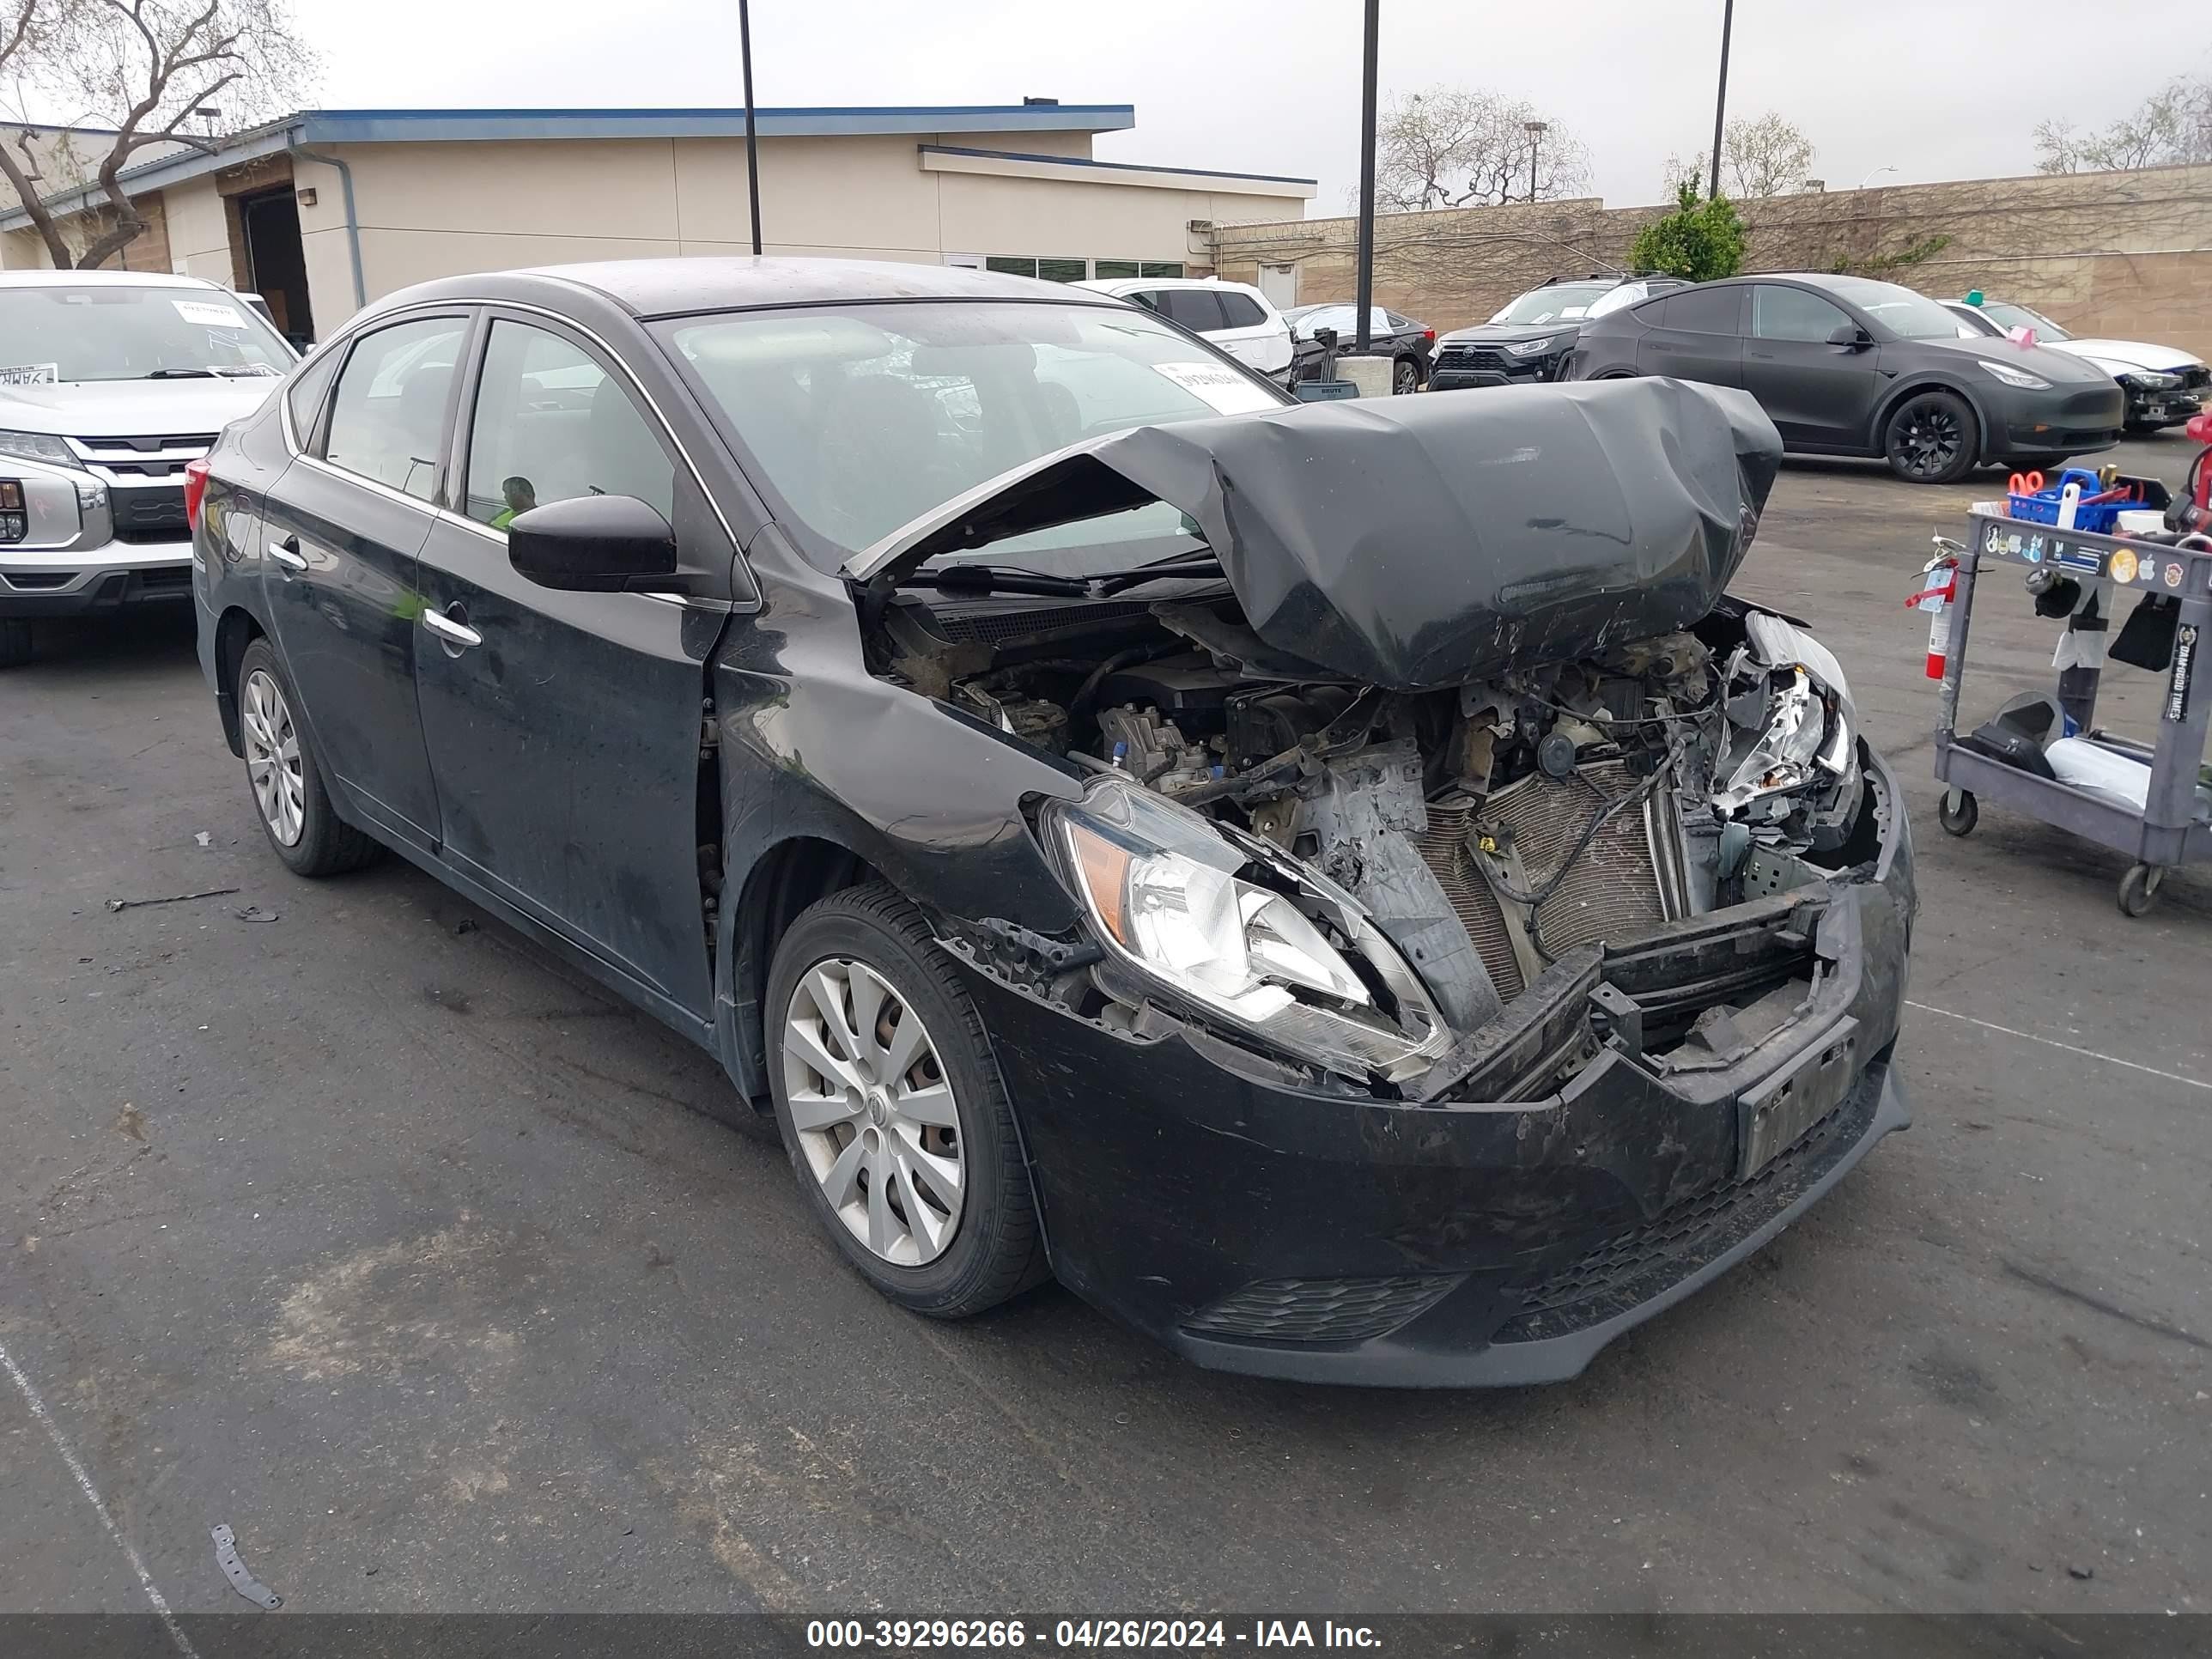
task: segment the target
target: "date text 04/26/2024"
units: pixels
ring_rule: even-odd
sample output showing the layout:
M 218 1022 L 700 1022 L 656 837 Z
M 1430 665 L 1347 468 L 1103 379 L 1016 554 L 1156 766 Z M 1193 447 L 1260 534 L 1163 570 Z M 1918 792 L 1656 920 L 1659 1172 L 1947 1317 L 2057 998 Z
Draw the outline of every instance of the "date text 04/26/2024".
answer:
M 933 1649 L 1080 1650 L 1158 1649 L 1380 1649 L 1379 1636 L 1369 1626 L 1322 1620 L 1257 1619 L 1238 1625 L 1219 1619 L 1062 1619 L 1052 1620 L 1011 1618 L 962 1620 L 815 1620 L 805 1626 L 806 1645 L 819 1650 L 905 1650 Z

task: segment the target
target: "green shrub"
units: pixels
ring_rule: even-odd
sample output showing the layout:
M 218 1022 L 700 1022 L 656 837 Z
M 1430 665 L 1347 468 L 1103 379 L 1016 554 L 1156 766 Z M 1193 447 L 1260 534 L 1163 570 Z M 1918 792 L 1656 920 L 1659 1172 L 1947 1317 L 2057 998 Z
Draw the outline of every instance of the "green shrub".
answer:
M 1631 264 L 1638 270 L 1662 272 L 1697 283 L 1735 275 L 1743 261 L 1746 240 L 1745 228 L 1725 195 L 1700 202 L 1694 185 L 1686 181 L 1678 185 L 1677 206 L 1672 213 L 1644 228 L 1637 236 L 1631 250 Z

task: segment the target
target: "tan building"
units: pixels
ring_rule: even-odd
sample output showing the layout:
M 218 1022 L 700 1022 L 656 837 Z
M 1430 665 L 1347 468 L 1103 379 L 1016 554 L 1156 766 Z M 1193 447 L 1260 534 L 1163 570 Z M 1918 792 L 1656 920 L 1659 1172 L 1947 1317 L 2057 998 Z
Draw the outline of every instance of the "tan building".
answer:
M 187 151 L 143 163 L 123 176 L 149 227 L 120 263 L 204 276 L 264 295 L 286 331 L 307 339 L 333 330 L 362 304 L 411 283 L 469 271 L 594 259 L 749 252 L 750 235 L 744 113 L 730 110 L 307 111 L 227 140 L 212 154 Z M 757 110 L 763 251 L 988 267 L 1060 280 L 1204 271 L 1218 226 L 1301 217 L 1316 186 L 1308 179 L 1101 161 L 1091 155 L 1096 134 L 1133 127 L 1133 106 L 1030 101 L 999 106 Z M 21 204 L 0 198 L 0 255 L 11 269 L 52 263 Z M 58 215 L 84 216 L 95 192 L 79 186 L 46 198 Z

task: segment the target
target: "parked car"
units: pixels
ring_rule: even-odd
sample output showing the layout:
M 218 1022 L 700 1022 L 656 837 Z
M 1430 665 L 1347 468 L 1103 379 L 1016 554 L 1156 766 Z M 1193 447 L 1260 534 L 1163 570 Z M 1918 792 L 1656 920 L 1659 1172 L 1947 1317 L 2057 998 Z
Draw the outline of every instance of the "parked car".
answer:
M 1392 390 L 1395 395 L 1420 391 L 1427 381 L 1436 330 L 1382 307 L 1370 307 L 1370 352 L 1394 359 Z M 1335 331 L 1339 355 L 1352 352 L 1356 345 L 1358 310 L 1355 305 L 1332 303 L 1299 307 L 1282 313 L 1292 330 L 1294 346 L 1294 381 L 1313 380 L 1321 377 L 1326 351 L 1315 335 L 1322 329 Z
M 1090 280 L 1069 285 L 1111 295 L 1146 307 L 1191 332 L 1202 337 L 1260 374 L 1281 384 L 1288 384 L 1293 357 L 1291 332 L 1282 314 L 1257 287 L 1211 278 L 1128 278 Z
M 2100 337 L 2076 337 L 2038 312 L 2022 305 L 1984 299 L 1978 303 L 1964 299 L 1941 302 L 1980 335 L 2003 336 L 2018 328 L 2033 329 L 2036 343 L 2077 356 L 2113 377 L 2126 396 L 2125 423 L 2131 431 L 2149 432 L 2184 422 L 2200 411 L 2212 393 L 2212 368 L 2194 355 L 2172 347 Z
M 44 270 L 0 271 L 0 668 L 28 660 L 40 623 L 58 617 L 109 615 L 144 605 L 183 605 L 190 597 L 190 543 L 183 497 L 185 465 L 204 453 L 220 427 L 254 409 L 296 361 L 296 354 L 234 293 L 198 278 L 137 273 Z
M 1858 277 L 1790 272 L 1700 283 L 1614 312 L 1584 325 L 1575 349 L 1572 374 L 1590 380 L 1655 374 L 1747 389 L 1771 416 L 1791 453 L 1886 457 L 1897 476 L 1916 483 L 1951 483 L 1978 464 L 2041 467 L 2112 447 L 2121 436 L 2124 398 L 2110 377 L 2059 351 L 1960 337 L 1960 322 L 1940 304 L 1900 285 Z
M 1903 793 L 1861 733 L 1836 659 L 1784 618 L 1725 599 L 1781 458 L 1774 427 L 1743 395 L 1673 381 L 1559 387 L 1542 397 L 1302 404 L 1164 320 L 1066 286 L 864 262 L 685 258 L 449 278 L 396 294 L 356 319 L 194 468 L 200 657 L 272 854 L 303 877 L 335 874 L 391 848 L 716 1055 L 742 1101 L 776 1118 L 804 1203 L 852 1267 L 895 1302 L 935 1316 L 972 1315 L 1048 1275 L 1206 1365 L 1340 1382 L 1496 1383 L 1553 1379 L 1742 1258 L 1816 1200 L 1907 1113 L 1892 1069 L 1915 900 Z
M 1437 342 L 1430 388 L 1436 391 L 1556 381 L 1565 378 L 1576 338 L 1583 322 L 1685 284 L 1674 278 L 1623 278 L 1602 276 L 1587 279 L 1553 279 L 1503 307 L 1484 325 L 1449 332 Z

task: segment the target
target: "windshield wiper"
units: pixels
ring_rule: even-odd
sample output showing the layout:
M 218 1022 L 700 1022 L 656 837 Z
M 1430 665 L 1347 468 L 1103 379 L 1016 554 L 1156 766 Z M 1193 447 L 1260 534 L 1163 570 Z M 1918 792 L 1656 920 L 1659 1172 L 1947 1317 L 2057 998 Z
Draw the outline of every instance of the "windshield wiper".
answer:
M 1200 579 L 1224 574 L 1218 561 L 1209 552 L 1178 555 L 1147 566 L 1080 576 L 1060 575 L 1018 568 L 978 563 L 961 563 L 915 571 L 900 579 L 899 586 L 931 587 L 944 594 L 959 597 L 981 597 L 997 593 L 1102 598 L 1158 580 Z
M 149 380 L 161 380 L 184 378 L 217 378 L 216 373 L 213 368 L 162 368 L 149 372 L 140 378 Z

